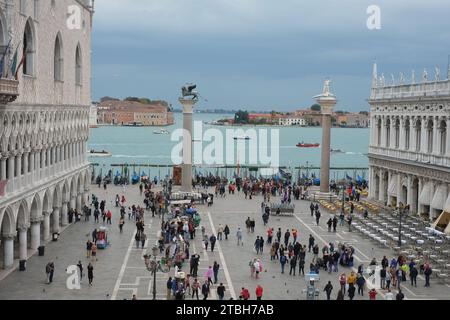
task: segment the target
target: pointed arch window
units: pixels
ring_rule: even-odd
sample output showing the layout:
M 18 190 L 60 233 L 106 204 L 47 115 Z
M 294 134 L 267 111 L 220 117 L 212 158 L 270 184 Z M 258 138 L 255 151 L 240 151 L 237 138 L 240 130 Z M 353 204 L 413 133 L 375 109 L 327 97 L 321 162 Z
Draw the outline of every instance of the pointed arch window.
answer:
M 75 82 L 77 86 L 82 86 L 82 55 L 80 46 L 78 45 L 76 50 L 75 65 Z
M 57 81 L 63 81 L 63 60 L 62 43 L 61 38 L 59 33 L 55 40 L 54 57 L 54 80 Z

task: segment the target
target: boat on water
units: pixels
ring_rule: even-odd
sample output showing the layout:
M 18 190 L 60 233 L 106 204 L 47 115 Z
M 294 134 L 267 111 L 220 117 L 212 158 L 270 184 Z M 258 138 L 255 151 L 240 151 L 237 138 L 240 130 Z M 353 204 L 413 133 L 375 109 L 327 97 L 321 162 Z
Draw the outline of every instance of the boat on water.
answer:
M 305 143 L 301 142 L 303 143 L 298 143 L 296 146 L 300 148 L 316 148 L 320 147 L 320 144 L 318 143 Z
M 331 149 L 331 152 L 334 153 L 345 153 L 343 150 L 339 149 Z
M 244 137 L 234 137 L 234 140 L 250 140 L 250 137 L 246 136 Z
M 109 152 L 104 150 L 101 151 L 91 150 L 88 152 L 89 156 L 94 157 L 110 157 L 113 155 Z
M 170 132 L 166 130 L 162 129 L 158 130 L 154 130 L 153 133 L 156 134 L 170 134 Z

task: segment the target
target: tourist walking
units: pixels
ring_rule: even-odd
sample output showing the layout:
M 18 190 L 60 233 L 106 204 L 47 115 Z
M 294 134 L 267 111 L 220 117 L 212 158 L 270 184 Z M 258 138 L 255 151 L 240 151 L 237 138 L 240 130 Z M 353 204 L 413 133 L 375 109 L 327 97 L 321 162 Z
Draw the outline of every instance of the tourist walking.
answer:
M 205 273 L 205 280 L 207 281 L 208 285 L 211 284 L 212 286 L 213 282 L 212 279 L 214 274 L 212 266 L 209 266 L 207 271 Z
M 284 271 L 285 265 L 287 261 L 287 257 L 283 254 L 280 255 L 281 272 L 283 275 L 284 273 Z
M 199 300 L 198 291 L 199 291 L 200 285 L 200 284 L 196 277 L 192 285 L 192 299 L 194 298 L 194 294 L 196 296 L 197 300 Z
M 328 280 L 328 284 L 325 287 L 323 291 L 326 292 L 327 300 L 331 300 L 331 293 L 333 289 L 333 287 L 330 280 L 329 282 Z
M 225 236 L 225 240 L 228 240 L 228 235 L 230 234 L 230 230 L 228 226 L 229 225 L 225 225 L 224 232 Z
M 215 235 L 213 235 L 215 234 L 211 235 L 210 240 L 209 238 L 211 245 L 211 252 L 214 252 L 215 245 L 216 241 L 217 240 Z
M 257 300 L 262 300 L 263 292 L 263 287 L 261 285 L 257 285 L 255 292 Z
M 319 226 L 319 222 L 320 220 L 321 214 L 319 210 L 316 210 L 315 216 L 316 218 L 316 222 L 317 226 Z
M 95 243 L 93 245 L 92 243 L 91 254 L 92 258 L 94 261 L 98 261 L 97 256 L 96 258 L 97 251 L 97 247 Z
M 220 284 L 217 288 L 217 293 L 219 300 L 224 300 L 224 295 L 226 290 L 224 285 L 222 284 L 224 283 L 220 283 Z
M 123 226 L 125 222 L 124 218 L 121 218 L 119 221 L 119 227 L 120 233 L 123 233 Z
M 202 288 L 203 300 L 207 300 L 210 290 L 209 283 L 209 281 L 205 281 L 205 282 L 202 286 Z
M 242 235 L 242 231 L 241 228 L 238 228 L 236 235 L 237 239 L 237 243 L 238 247 L 240 243 L 243 247 Z
M 53 262 L 49 262 L 46 266 L 46 271 L 47 279 L 46 283 L 48 284 L 52 283 L 53 279 L 54 271 L 54 264 Z
M 213 269 L 214 279 L 214 284 L 217 284 L 218 280 L 218 274 L 220 266 L 217 262 L 218 261 L 214 261 Z
M 430 277 L 432 273 L 432 269 L 430 265 L 428 264 L 426 264 L 424 269 L 425 281 L 425 287 L 430 287 Z
M 89 239 L 86 244 L 87 255 L 85 256 L 88 258 L 92 257 L 91 256 L 92 246 L 93 244 Z
M 81 283 L 83 275 L 83 266 L 81 261 L 78 261 L 77 268 L 78 266 L 79 272 L 79 277 L 80 283 Z
M 89 285 L 92 286 L 92 284 L 94 276 L 93 271 L 94 269 L 91 263 L 89 263 L 87 268 L 88 272 L 88 275 Z
M 217 240 L 221 241 L 222 239 L 222 235 L 224 231 L 224 229 L 222 225 L 220 223 L 219 225 L 217 235 Z

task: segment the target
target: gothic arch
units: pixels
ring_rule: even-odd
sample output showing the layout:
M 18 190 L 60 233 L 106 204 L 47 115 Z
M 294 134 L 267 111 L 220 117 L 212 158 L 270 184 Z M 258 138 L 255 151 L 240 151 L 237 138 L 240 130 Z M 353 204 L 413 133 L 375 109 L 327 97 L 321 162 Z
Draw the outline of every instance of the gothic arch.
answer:
M 45 192 L 43 199 L 42 207 L 42 211 L 45 212 L 51 212 L 52 210 L 52 195 L 50 189 L 47 189 Z
M 25 201 L 21 201 L 19 204 L 17 215 L 17 220 L 16 218 L 17 224 L 17 228 L 24 227 L 28 227 L 30 224 L 30 215 L 27 204 Z
M 40 199 L 40 197 L 38 193 L 36 193 L 33 198 L 33 199 L 31 203 L 30 217 L 33 218 L 40 218 L 42 214 L 42 203 Z
M 0 231 L 1 229 L 0 236 L 14 233 L 16 231 L 15 224 L 14 209 L 10 206 L 9 206 L 4 210 L 3 215 L 0 220 Z

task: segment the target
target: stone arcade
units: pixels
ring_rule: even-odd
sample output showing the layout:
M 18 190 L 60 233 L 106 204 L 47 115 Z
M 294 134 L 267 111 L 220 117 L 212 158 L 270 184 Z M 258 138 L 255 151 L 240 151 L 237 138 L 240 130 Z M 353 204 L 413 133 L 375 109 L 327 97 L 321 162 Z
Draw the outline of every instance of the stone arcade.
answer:
M 12 61 L 14 53 L 18 47 L 18 65 L 24 55 L 23 65 L 18 71 L 17 82 L 9 68 L 4 68 L 0 81 L 0 176 L 2 189 L 0 195 L 0 269 L 10 269 L 16 260 L 25 260 L 64 226 L 68 224 L 68 210 L 72 208 L 80 210 L 87 201 L 90 181 L 89 166 L 86 154 L 86 144 L 89 134 L 90 86 L 90 50 L 93 7 L 90 0 L 47 0 L 37 1 L 7 0 L 0 3 L 0 46 L 2 54 L 6 51 L 5 60 L 7 65 Z M 69 30 L 67 26 L 68 6 L 78 5 L 81 13 L 81 24 L 79 29 Z
M 411 213 L 428 217 L 432 220 L 436 218 L 444 211 L 450 212 L 450 80 L 440 80 L 439 69 L 436 68 L 436 74 L 433 80 L 429 79 L 425 70 L 420 83 L 416 83 L 413 71 L 412 84 L 405 84 L 403 73 L 398 84 L 385 85 L 384 76 L 378 78 L 376 63 L 373 72 L 372 90 L 370 99 L 371 111 L 371 125 L 369 161 L 370 198 L 395 207 L 400 203 L 410 205 Z

